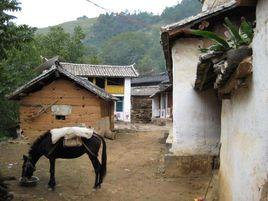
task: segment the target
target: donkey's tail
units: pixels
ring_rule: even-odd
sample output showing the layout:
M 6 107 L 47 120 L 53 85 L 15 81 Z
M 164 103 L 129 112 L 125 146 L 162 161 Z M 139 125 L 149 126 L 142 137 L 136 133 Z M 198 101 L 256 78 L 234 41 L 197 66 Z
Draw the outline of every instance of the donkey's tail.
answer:
M 101 176 L 102 180 L 103 180 L 106 174 L 107 168 L 107 158 L 106 147 L 106 143 L 104 139 L 104 137 L 103 137 L 99 135 L 99 136 L 101 140 L 103 145 L 102 148 L 102 154 L 101 169 Z

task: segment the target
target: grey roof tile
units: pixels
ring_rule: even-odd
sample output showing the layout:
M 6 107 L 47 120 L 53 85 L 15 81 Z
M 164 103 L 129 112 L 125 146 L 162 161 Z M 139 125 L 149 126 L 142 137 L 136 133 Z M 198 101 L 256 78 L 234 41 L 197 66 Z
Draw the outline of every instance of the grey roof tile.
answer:
M 66 70 L 71 73 L 75 75 L 89 77 L 127 77 L 129 78 L 138 77 L 139 73 L 135 70 L 134 65 L 119 66 L 115 65 L 102 65 L 84 64 L 80 64 L 70 63 L 60 62 L 60 65 Z
M 154 75 L 146 75 L 135 78 L 133 78 L 131 84 L 136 86 L 139 85 L 148 85 L 152 84 L 150 85 L 158 84 L 162 82 L 169 82 L 169 78 L 167 72 L 161 72 L 163 73 L 159 73 Z
M 139 86 L 131 87 L 131 96 L 150 96 L 157 92 L 159 89 L 159 85 L 155 85 L 157 86 Z
M 18 99 L 21 93 L 23 93 L 31 90 L 32 87 L 37 84 L 44 79 L 48 78 L 57 72 L 65 76 L 84 88 L 89 91 L 95 94 L 101 98 L 105 100 L 118 100 L 113 96 L 97 86 L 92 83 L 86 79 L 76 76 L 62 68 L 54 65 L 52 67 L 28 82 L 22 86 L 18 88 L 13 92 L 6 97 L 9 99 Z

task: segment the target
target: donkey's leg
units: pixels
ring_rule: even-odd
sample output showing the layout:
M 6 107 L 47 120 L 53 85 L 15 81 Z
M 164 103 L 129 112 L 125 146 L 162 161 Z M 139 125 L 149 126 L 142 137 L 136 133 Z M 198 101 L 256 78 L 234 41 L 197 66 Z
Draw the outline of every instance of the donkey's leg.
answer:
M 55 180 L 55 158 L 51 158 L 49 159 L 50 163 L 50 179 L 48 184 L 49 188 L 51 188 L 53 191 L 55 188 L 56 183 Z
M 93 189 L 97 189 L 99 187 L 100 189 L 101 185 L 100 181 L 101 177 L 101 165 L 97 157 L 96 156 L 92 156 L 90 153 L 88 154 L 94 168 L 95 172 L 95 183 Z

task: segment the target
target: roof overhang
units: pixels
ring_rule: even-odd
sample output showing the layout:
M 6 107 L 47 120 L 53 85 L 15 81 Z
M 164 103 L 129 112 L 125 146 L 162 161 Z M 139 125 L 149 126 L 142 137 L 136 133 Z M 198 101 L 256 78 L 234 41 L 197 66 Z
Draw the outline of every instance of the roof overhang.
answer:
M 40 89 L 45 85 L 49 83 L 48 80 L 53 80 L 58 78 L 62 76 L 67 78 L 71 80 L 76 83 L 76 84 L 93 93 L 99 97 L 107 101 L 113 101 L 117 100 L 117 98 L 95 85 L 89 81 L 83 78 L 74 75 L 59 66 L 54 65 L 48 70 L 44 71 L 44 72 L 17 89 L 13 92 L 7 95 L 6 97 L 11 100 L 19 100 L 20 98 L 25 96 L 29 93 L 36 90 Z
M 158 95 L 162 93 L 172 91 L 173 85 L 171 84 L 166 84 L 168 85 L 164 85 L 160 86 L 160 89 L 152 95 L 151 94 L 150 98 L 153 98 Z
M 172 83 L 172 70 L 173 66 L 172 55 L 172 47 L 174 42 L 180 38 L 189 37 L 197 37 L 195 36 L 189 35 L 189 29 L 198 27 L 196 26 L 204 21 L 208 20 L 216 22 L 217 20 L 222 19 L 228 15 L 233 14 L 237 14 L 239 10 L 243 11 L 243 9 L 250 10 L 256 6 L 256 0 L 236 0 L 238 1 L 232 0 L 234 1 L 229 2 L 217 7 L 200 13 L 195 16 L 190 17 L 175 23 L 162 27 L 161 28 L 161 41 L 164 54 L 166 62 L 166 67 L 171 81 Z

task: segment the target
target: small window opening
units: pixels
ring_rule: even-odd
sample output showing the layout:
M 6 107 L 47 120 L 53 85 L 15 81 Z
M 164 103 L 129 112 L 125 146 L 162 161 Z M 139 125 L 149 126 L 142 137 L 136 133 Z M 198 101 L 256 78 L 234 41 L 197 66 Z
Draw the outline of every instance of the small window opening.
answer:
M 92 77 L 88 77 L 88 80 L 93 83 L 94 78 Z
M 96 85 L 101 88 L 104 89 L 105 87 L 105 79 L 103 78 L 96 78 Z
M 65 118 L 65 115 L 57 115 L 54 117 L 58 120 L 65 120 L 66 116 Z
M 123 86 L 124 84 L 124 79 L 122 78 L 107 78 L 107 85 L 119 85 Z

